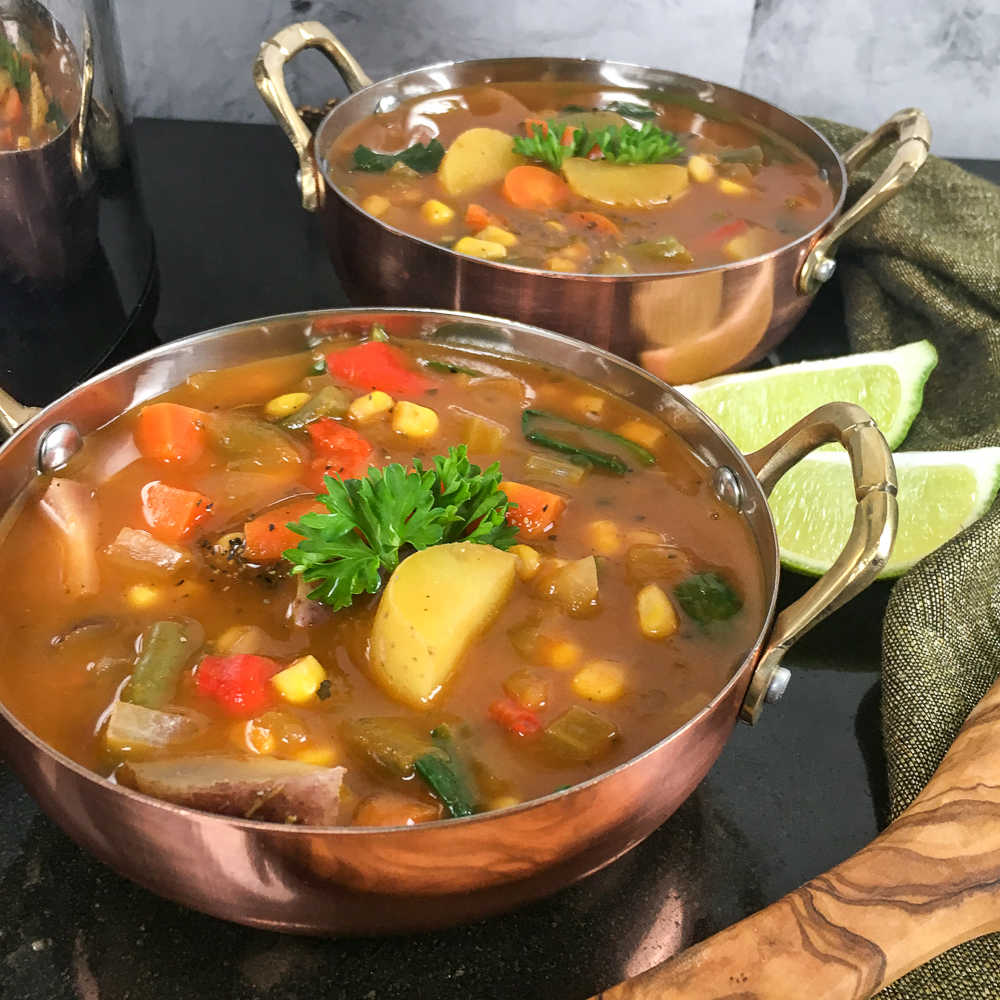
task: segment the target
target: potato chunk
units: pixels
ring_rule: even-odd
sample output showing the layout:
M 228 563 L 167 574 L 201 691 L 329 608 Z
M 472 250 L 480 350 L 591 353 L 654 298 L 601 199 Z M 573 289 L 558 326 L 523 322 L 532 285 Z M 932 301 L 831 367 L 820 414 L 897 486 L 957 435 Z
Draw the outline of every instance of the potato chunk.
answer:
M 666 204 L 688 186 L 689 176 L 686 167 L 673 164 L 618 164 L 600 160 L 596 161 L 575 157 L 565 161 L 562 168 L 565 179 L 574 193 L 590 201 L 607 206 L 645 208 Z
M 525 162 L 524 158 L 513 152 L 513 137 L 507 133 L 496 129 L 479 127 L 462 132 L 448 148 L 439 166 L 438 177 L 443 188 L 449 195 L 459 195 L 500 181 L 510 169 Z
M 401 563 L 390 579 L 381 598 L 371 636 L 370 668 L 374 680 L 393 698 L 417 708 L 427 708 L 451 676 L 471 642 L 487 628 L 506 601 L 515 580 L 516 556 L 490 546 L 470 543 L 453 543 L 420 550 Z

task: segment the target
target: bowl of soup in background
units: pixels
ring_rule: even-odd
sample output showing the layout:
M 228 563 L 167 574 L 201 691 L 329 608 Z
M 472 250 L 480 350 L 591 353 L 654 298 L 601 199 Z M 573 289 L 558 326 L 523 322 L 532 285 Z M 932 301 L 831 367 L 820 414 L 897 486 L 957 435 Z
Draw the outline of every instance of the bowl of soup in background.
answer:
M 18 544 L 18 521 L 38 496 L 73 458 L 90 436 L 122 415 L 199 373 L 309 350 L 319 337 L 358 336 L 377 322 L 392 339 L 415 350 L 453 348 L 501 365 L 527 362 L 555 379 L 564 371 L 638 411 L 682 444 L 712 505 L 725 505 L 744 533 L 756 564 L 746 570 L 757 589 L 753 628 L 689 718 L 629 759 L 524 802 L 457 819 L 443 819 L 404 827 L 321 826 L 218 815 L 148 796 L 84 765 L 37 735 L 8 704 L 0 703 L 0 751 L 42 808 L 81 845 L 116 870 L 157 893 L 226 919 L 285 931 L 336 935 L 412 931 L 476 919 L 546 895 L 604 866 L 641 841 L 676 809 L 711 767 L 737 720 L 754 721 L 767 701 L 778 700 L 788 679 L 780 658 L 800 634 L 872 581 L 888 557 L 896 525 L 894 468 L 884 440 L 863 410 L 851 404 L 826 404 L 756 453 L 745 456 L 694 405 L 651 374 L 598 348 L 519 323 L 448 312 L 352 309 L 282 316 L 225 327 L 158 348 L 96 377 L 32 416 L 6 398 L 0 412 L 13 435 L 0 450 L 0 488 L 7 545 Z M 852 537 L 832 569 L 795 603 L 775 616 L 779 571 L 778 545 L 766 498 L 777 479 L 803 455 L 831 439 L 842 442 L 851 455 L 859 500 Z M 46 661 L 16 683 L 43 682 Z M 718 553 L 724 566 L 732 553 Z
M 347 292 L 355 303 L 457 308 L 520 320 L 572 335 L 636 361 L 670 383 L 686 383 L 750 365 L 768 353 L 794 326 L 823 282 L 833 274 L 835 246 L 851 226 L 907 184 L 926 157 L 931 134 L 925 115 L 914 109 L 899 112 L 842 156 L 814 129 L 800 119 L 744 92 L 668 71 L 600 60 L 525 58 L 464 61 L 419 68 L 373 84 L 339 40 L 317 21 L 291 25 L 263 44 L 254 68 L 258 89 L 298 152 L 303 207 L 321 215 L 331 256 Z M 764 147 L 769 193 L 738 181 L 735 193 L 717 193 L 704 208 L 704 235 L 738 244 L 727 259 L 715 253 L 653 264 L 642 274 L 635 256 L 625 253 L 631 273 L 572 273 L 592 268 L 558 256 L 520 263 L 482 259 L 451 249 L 398 202 L 383 214 L 363 197 L 372 181 L 359 172 L 358 190 L 353 192 L 348 158 L 352 144 L 367 141 L 389 153 L 440 134 L 448 142 L 459 128 L 486 126 L 510 131 L 524 115 L 520 98 L 539 107 L 618 105 L 644 101 L 668 129 L 693 137 L 693 149 L 752 144 Z M 298 50 L 317 47 L 335 63 L 352 94 L 327 112 L 313 136 L 293 106 L 284 84 L 283 66 Z M 844 211 L 850 172 L 894 139 L 900 141 L 892 161 L 876 183 Z M 802 176 L 787 184 L 781 178 L 782 159 L 794 159 L 811 179 L 813 206 L 781 235 L 781 196 L 802 194 Z M 660 205 L 654 214 L 688 216 L 710 186 L 691 182 L 673 207 Z M 772 206 L 763 214 L 743 209 L 759 195 Z M 433 106 L 438 95 L 452 106 L 439 118 Z M 478 112 L 458 107 L 469 93 Z

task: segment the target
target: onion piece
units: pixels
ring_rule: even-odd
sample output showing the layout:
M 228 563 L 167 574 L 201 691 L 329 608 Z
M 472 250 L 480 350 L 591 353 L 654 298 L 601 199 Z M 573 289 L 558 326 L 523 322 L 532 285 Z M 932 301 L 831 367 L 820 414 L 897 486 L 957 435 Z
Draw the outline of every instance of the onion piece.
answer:
M 154 538 L 149 532 L 128 527 L 123 527 L 113 542 L 104 549 L 105 553 L 117 562 L 127 565 L 137 562 L 166 571 L 176 570 L 191 560 L 185 551 Z
M 196 712 L 167 712 L 124 701 L 117 701 L 113 708 L 108 721 L 105 737 L 106 745 L 112 750 L 141 749 L 162 749 L 187 741 L 205 729 L 209 723 L 208 718 Z
M 289 605 L 288 617 L 294 626 L 302 628 L 306 628 L 322 624 L 332 616 L 332 609 L 318 602 L 309 599 L 308 595 L 312 588 L 304 579 L 302 575 L 296 575 L 296 596 Z
M 553 598 L 568 614 L 581 616 L 596 608 L 598 603 L 599 587 L 597 565 L 594 556 L 588 556 L 581 559 L 565 563 L 552 570 L 539 574 L 538 587 L 543 595 Z
M 61 535 L 63 560 L 62 565 L 62 584 L 70 597 L 90 596 L 99 593 L 100 577 L 96 556 L 99 518 L 92 489 L 84 484 L 73 480 L 53 478 L 39 501 L 41 509 Z

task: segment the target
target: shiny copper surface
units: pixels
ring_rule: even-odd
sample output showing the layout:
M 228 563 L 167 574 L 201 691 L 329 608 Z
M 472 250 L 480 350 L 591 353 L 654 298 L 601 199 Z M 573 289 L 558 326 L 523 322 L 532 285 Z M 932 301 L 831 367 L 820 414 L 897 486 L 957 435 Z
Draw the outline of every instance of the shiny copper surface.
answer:
M 85 435 L 128 408 L 165 390 L 194 372 L 302 349 L 316 333 L 359 332 L 378 320 L 392 336 L 433 339 L 560 366 L 625 397 L 669 424 L 710 468 L 727 467 L 737 482 L 740 507 L 759 549 L 768 609 L 756 640 L 721 692 L 685 726 L 632 760 L 586 783 L 507 810 L 406 828 L 382 829 L 285 826 L 211 815 L 164 803 L 111 783 L 49 748 L 0 706 L 0 750 L 45 812 L 81 845 L 122 874 L 163 895 L 218 916 L 247 924 L 304 933 L 367 934 L 427 929 L 479 918 L 541 897 L 604 866 L 641 841 L 681 804 L 715 761 L 731 731 L 762 652 L 775 663 L 782 653 L 769 640 L 778 582 L 778 549 L 764 490 L 736 447 L 687 399 L 647 373 L 611 354 L 529 326 L 474 315 L 401 311 L 343 310 L 280 317 L 224 328 L 158 348 L 89 381 L 30 419 L 0 450 L 0 505 L 9 510 L 34 474 L 39 439 L 53 424 L 71 420 Z M 863 472 L 877 478 L 878 462 Z M 779 446 L 782 462 L 792 446 Z M 810 623 L 802 616 L 799 633 Z
M 923 113 L 912 109 L 895 116 L 854 148 L 850 165 L 856 167 L 888 140 L 903 138 L 899 157 L 840 222 L 849 175 L 844 161 L 822 135 L 798 118 L 746 93 L 685 75 L 617 62 L 540 57 L 462 61 L 421 68 L 372 84 L 344 44 L 318 21 L 289 25 L 263 44 L 253 71 L 260 93 L 297 150 L 303 207 L 321 213 L 331 256 L 348 296 L 358 305 L 399 305 L 466 310 L 515 319 L 565 333 L 634 360 L 667 381 L 678 385 L 747 366 L 763 357 L 788 334 L 809 305 L 817 288 L 833 274 L 835 244 L 849 227 L 907 184 L 925 157 L 931 131 Z M 651 89 L 700 103 L 706 114 L 738 114 L 780 134 L 811 156 L 832 187 L 834 202 L 830 215 L 811 231 L 782 248 L 753 260 L 670 274 L 600 276 L 563 274 L 474 259 L 397 229 L 370 216 L 338 190 L 331 179 L 324 157 L 341 131 L 389 103 L 464 85 L 542 79 L 584 81 L 600 86 Z M 282 78 L 285 63 L 304 48 L 319 48 L 333 62 L 353 94 L 327 113 L 312 139 L 289 97 Z M 813 247 L 830 233 L 814 258 Z

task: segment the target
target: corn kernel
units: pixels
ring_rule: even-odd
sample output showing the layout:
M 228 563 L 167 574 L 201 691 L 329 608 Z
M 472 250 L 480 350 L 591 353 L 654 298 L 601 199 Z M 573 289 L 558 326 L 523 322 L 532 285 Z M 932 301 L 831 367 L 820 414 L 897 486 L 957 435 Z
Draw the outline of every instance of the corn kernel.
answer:
M 337 759 L 337 755 L 335 749 L 330 746 L 313 746 L 300 751 L 295 754 L 295 759 L 304 763 L 327 767 L 333 765 Z
M 16 146 L 18 150 L 25 150 L 31 147 L 31 138 L 27 135 L 20 135 L 17 139 Z
M 285 700 L 294 704 L 302 704 L 314 697 L 318 689 L 327 676 L 323 667 L 313 655 L 307 655 L 298 659 L 281 671 L 272 676 L 271 683 Z
M 353 399 L 348 408 L 348 415 L 355 421 L 362 422 L 372 419 L 390 411 L 395 404 L 393 397 L 382 391 L 376 390 Z
M 633 419 L 626 422 L 616 429 L 616 433 L 637 444 L 648 449 L 654 449 L 663 437 L 662 430 L 641 420 Z
M 265 414 L 272 419 L 280 419 L 288 416 L 300 409 L 311 398 L 307 392 L 291 392 L 272 398 L 265 406 Z
M 579 661 L 582 651 L 580 646 L 568 640 L 539 636 L 536 645 L 536 659 L 542 664 L 554 669 L 564 670 L 573 666 Z
M 454 218 L 455 212 L 450 206 L 437 199 L 429 199 L 422 204 L 420 211 L 422 218 L 428 223 L 434 225 L 443 225 L 449 222 Z
M 159 603 L 163 595 L 159 588 L 144 584 L 138 584 L 130 587 L 126 593 L 126 600 L 133 607 L 139 609 L 146 609 Z
M 529 580 L 537 573 L 540 566 L 541 560 L 539 553 L 532 547 L 518 543 L 508 550 L 518 558 L 515 568 L 520 580 Z
M 546 227 L 554 232 L 561 233 L 565 233 L 567 229 L 565 225 L 555 220 L 548 220 L 545 224 Z
M 488 225 L 474 236 L 476 239 L 498 243 L 506 247 L 510 247 L 518 242 L 518 237 L 513 233 L 501 227 L 494 225 Z
M 719 191 L 727 195 L 734 196 L 742 196 L 748 194 L 749 190 L 746 186 L 725 178 L 720 178 L 717 182 L 717 186 Z
M 575 398 L 573 406 L 576 411 L 587 418 L 595 420 L 599 419 L 603 414 L 606 401 L 604 397 L 596 395 L 582 395 Z
M 439 419 L 437 414 L 433 409 L 407 401 L 397 403 L 393 412 L 392 423 L 393 430 L 412 439 L 422 439 L 430 437 L 437 432 L 439 425 Z
M 689 160 L 687 165 L 690 178 L 697 183 L 705 183 L 712 180 L 716 175 L 715 167 L 704 157 L 699 155 L 694 155 Z
M 634 529 L 626 532 L 625 537 L 626 544 L 630 547 L 636 545 L 662 545 L 664 542 L 664 537 L 658 532 L 653 531 L 649 529 Z
M 548 258 L 545 263 L 546 268 L 551 271 L 566 273 L 571 273 L 578 270 L 578 265 L 573 261 L 564 257 L 556 255 Z
M 625 672 L 621 664 L 608 660 L 594 660 L 589 662 L 573 676 L 571 683 L 572 690 L 579 696 L 591 701 L 608 702 L 617 701 L 625 692 Z
M 608 520 L 599 520 L 590 523 L 587 528 L 587 541 L 595 555 L 607 557 L 613 557 L 621 553 L 625 547 L 619 527 L 615 522 Z
M 466 235 L 456 242 L 452 248 L 457 252 L 470 256 L 488 260 L 503 260 L 507 255 L 507 250 L 503 244 L 493 241 L 482 240 Z
M 489 810 L 496 810 L 513 807 L 521 803 L 522 800 L 515 796 L 511 795 L 499 795 L 489 800 L 487 804 Z
M 376 218 L 381 218 L 388 210 L 391 206 L 391 202 L 382 195 L 372 194 L 363 199 L 360 203 L 360 207 L 366 212 Z
M 677 614 L 670 600 L 663 590 L 655 584 L 648 584 L 639 591 L 636 601 L 637 612 L 640 630 L 645 637 L 653 639 L 661 639 L 671 636 L 678 628 Z

